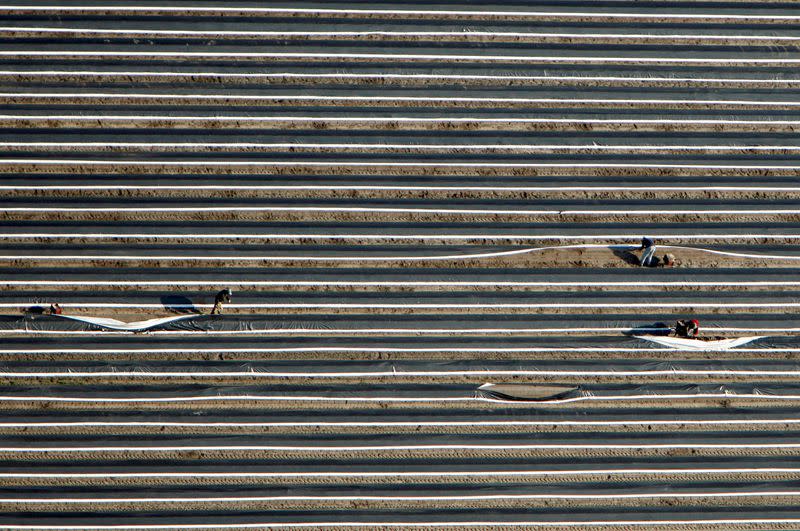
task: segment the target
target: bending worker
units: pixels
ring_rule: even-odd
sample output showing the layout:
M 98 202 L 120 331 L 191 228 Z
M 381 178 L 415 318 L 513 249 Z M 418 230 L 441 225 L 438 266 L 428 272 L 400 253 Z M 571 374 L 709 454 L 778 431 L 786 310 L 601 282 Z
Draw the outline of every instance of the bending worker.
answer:
M 222 310 L 224 304 L 231 303 L 232 291 L 230 288 L 226 288 L 217 293 L 214 305 L 211 311 L 211 315 L 220 314 Z
M 653 259 L 654 255 L 656 251 L 656 247 L 655 243 L 653 239 L 649 237 L 643 237 L 641 245 L 642 255 L 640 261 L 640 266 L 649 266 Z
M 698 337 L 699 331 L 699 323 L 698 319 L 684 320 L 683 319 L 676 322 L 675 331 L 676 335 L 680 337 L 694 339 Z

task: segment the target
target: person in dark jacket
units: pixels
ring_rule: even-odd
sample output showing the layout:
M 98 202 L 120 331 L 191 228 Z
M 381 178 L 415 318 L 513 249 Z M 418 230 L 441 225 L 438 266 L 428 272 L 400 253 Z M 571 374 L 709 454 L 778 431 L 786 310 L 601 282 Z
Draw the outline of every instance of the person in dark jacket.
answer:
M 677 320 L 675 328 L 675 332 L 678 337 L 696 339 L 699 334 L 699 321 L 696 319 L 692 319 L 690 320 Z
M 232 291 L 230 288 L 226 288 L 217 293 L 214 305 L 211 311 L 211 315 L 217 314 L 221 314 L 222 309 L 223 305 L 231 302 L 232 295 Z
M 647 266 L 651 265 L 656 249 L 655 240 L 649 237 L 643 237 L 640 249 L 642 251 L 642 255 L 640 261 L 640 266 Z

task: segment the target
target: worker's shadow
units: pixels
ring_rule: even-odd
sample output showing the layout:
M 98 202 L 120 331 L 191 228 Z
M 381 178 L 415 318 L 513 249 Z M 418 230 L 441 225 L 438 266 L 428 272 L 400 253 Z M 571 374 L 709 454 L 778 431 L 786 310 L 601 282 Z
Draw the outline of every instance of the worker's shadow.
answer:
M 650 324 L 640 325 L 622 333 L 625 335 L 634 336 L 648 335 L 657 336 L 668 336 L 671 332 L 671 328 L 666 323 L 660 322 Z
M 621 259 L 626 263 L 630 265 L 640 266 L 640 260 L 638 256 L 629 250 L 621 249 L 613 250 L 614 255 Z
M 186 314 L 198 314 L 203 313 L 195 307 L 193 302 L 185 296 L 175 295 L 161 296 L 161 302 L 165 309 L 173 313 Z

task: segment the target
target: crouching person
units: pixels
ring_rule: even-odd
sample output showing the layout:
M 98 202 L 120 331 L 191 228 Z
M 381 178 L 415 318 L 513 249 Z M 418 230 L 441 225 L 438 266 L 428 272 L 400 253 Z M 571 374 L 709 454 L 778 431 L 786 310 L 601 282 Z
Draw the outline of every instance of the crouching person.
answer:
M 648 237 L 643 237 L 640 249 L 642 252 L 640 263 L 641 266 L 650 266 L 652 261 L 653 261 L 656 250 L 655 242 L 652 238 Z
M 689 320 L 678 320 L 676 323 L 675 330 L 676 336 L 684 338 L 696 339 L 699 334 L 699 321 L 695 319 Z
M 220 314 L 223 308 L 223 305 L 231 302 L 232 295 L 232 291 L 230 288 L 226 288 L 217 293 L 214 305 L 211 311 L 211 315 Z

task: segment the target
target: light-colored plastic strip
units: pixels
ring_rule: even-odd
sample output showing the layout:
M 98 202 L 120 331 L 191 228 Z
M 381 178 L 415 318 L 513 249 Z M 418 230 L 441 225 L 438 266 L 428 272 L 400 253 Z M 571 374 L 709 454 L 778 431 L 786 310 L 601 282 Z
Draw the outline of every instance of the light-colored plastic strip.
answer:
M 119 184 L 97 185 L 0 185 L 1 191 L 23 190 L 127 190 L 131 191 L 146 190 L 170 190 L 193 191 L 199 190 L 228 191 L 246 190 L 251 191 L 277 190 L 284 191 L 308 190 L 321 191 L 353 190 L 370 191 L 515 191 L 542 192 L 583 191 L 623 191 L 627 192 L 652 191 L 684 192 L 691 191 L 736 191 L 773 193 L 780 192 L 800 192 L 800 186 L 716 186 L 712 185 L 686 186 L 649 186 L 645 184 L 636 184 L 629 186 L 593 186 L 589 185 L 580 187 L 564 186 L 505 186 L 499 183 L 495 186 L 456 185 L 452 186 L 422 185 L 403 186 L 363 185 L 359 184 L 347 185 L 199 185 L 192 184 L 178 185 L 124 185 Z M 575 236 L 575 238 L 619 238 L 620 236 Z M 546 236 L 530 236 L 526 235 L 522 238 L 537 239 L 559 238 Z M 188 234 L 179 237 L 209 237 Z M 687 235 L 680 238 L 697 238 L 698 236 Z M 0 234 L 0 237 L 14 237 L 14 235 L 6 235 Z M 255 234 L 245 237 L 261 237 Z M 151 237 L 162 237 L 159 233 Z M 45 233 L 45 237 L 53 235 Z M 237 235 L 223 235 L 227 237 Z
M 467 287 L 471 286 L 490 287 L 596 287 L 606 286 L 639 288 L 644 287 L 686 287 L 686 281 L 641 281 L 621 282 L 615 281 L 579 282 L 556 282 L 477 281 L 473 282 L 441 281 L 427 282 L 421 281 L 252 281 L 219 278 L 199 281 L 185 280 L 151 281 L 146 280 L 138 281 L 112 280 L 108 281 L 90 280 L 0 280 L 0 285 L 29 286 L 33 285 L 64 286 L 168 286 L 176 285 L 189 286 L 223 285 L 232 286 L 316 286 L 348 287 L 352 286 L 365 287 Z M 707 282 L 692 282 L 692 286 L 713 287 L 749 287 L 800 286 L 800 281 L 727 281 L 722 280 Z
M 0 377 L 5 378 L 31 379 L 46 378 L 107 378 L 111 377 L 124 378 L 178 378 L 182 377 L 195 378 L 236 377 L 259 378 L 309 378 L 332 379 L 338 378 L 433 377 L 492 376 L 601 376 L 606 377 L 629 376 L 689 376 L 693 375 L 712 376 L 777 376 L 794 377 L 800 375 L 800 370 L 729 370 L 703 369 L 691 370 L 684 369 L 664 370 L 617 371 L 589 370 L 499 370 L 493 369 L 477 370 L 429 371 L 407 371 L 403 370 L 355 372 L 326 372 L 316 373 L 286 372 L 251 370 L 247 371 L 168 371 L 143 369 L 137 371 L 119 370 L 95 371 L 82 371 L 74 370 L 60 371 L 12 372 L 0 369 Z M 654 349 L 647 352 L 671 352 L 671 349 Z M 753 352 L 746 349 L 736 349 L 736 352 Z
M 744 337 L 706 341 L 700 341 L 693 339 L 677 337 L 646 335 L 641 335 L 636 338 L 682 350 L 696 350 L 700 351 L 713 350 L 727 351 L 747 344 L 761 338 L 757 336 Z
M 420 421 L 386 422 L 228 422 L 173 422 L 169 421 L 159 422 L 134 421 L 130 422 L 101 421 L 21 422 L 0 422 L 0 428 L 85 427 L 158 427 L 162 426 L 177 427 L 349 427 L 385 427 L 389 428 L 402 427 L 465 427 L 476 426 L 499 427 L 527 426 L 534 427 L 565 426 L 581 427 L 658 425 L 663 426 L 692 425 L 696 426 L 709 425 L 763 425 L 800 424 L 800 419 L 796 418 L 781 419 L 720 419 L 698 420 L 670 420 L 590 421 L 439 421 L 432 422 Z
M 384 402 L 399 403 L 441 402 L 449 403 L 456 402 L 506 402 L 508 401 L 479 397 L 438 397 L 434 396 L 406 397 L 361 397 L 357 396 L 343 397 L 332 397 L 321 395 L 294 396 L 290 395 L 254 395 L 244 394 L 232 396 L 196 396 L 174 397 L 135 397 L 123 398 L 101 397 L 26 396 L 0 396 L 0 402 L 43 402 L 76 403 L 179 403 L 246 401 L 273 402 L 353 402 L 380 403 Z M 768 398 L 758 394 L 759 398 Z M 773 397 L 777 400 L 783 397 Z M 718 397 L 717 394 L 709 397 Z M 731 396 L 726 398 L 737 398 Z M 795 398 L 800 400 L 800 396 Z
M 685 209 L 661 209 L 646 210 L 622 209 L 594 210 L 572 209 L 558 210 L 522 208 L 512 209 L 448 208 L 444 206 L 422 208 L 400 207 L 356 207 L 296 206 L 271 206 L 267 205 L 253 206 L 238 205 L 232 206 L 208 206 L 204 205 L 177 207 L 93 207 L 48 206 L 16 207 L 0 205 L 0 211 L 9 212 L 57 212 L 61 213 L 116 212 L 284 212 L 375 213 L 435 213 L 439 215 L 469 214 L 496 215 L 560 215 L 564 216 L 573 215 L 602 216 L 612 215 L 627 216 L 676 215 L 773 215 L 800 214 L 800 208 L 709 210 Z
M 648 527 L 669 525 L 678 526 L 772 524 L 793 524 L 800 523 L 800 518 L 756 518 L 692 519 L 600 520 L 585 521 L 577 520 L 556 521 L 550 520 L 501 521 L 491 520 L 466 521 L 462 520 L 451 521 L 441 520 L 426 522 L 419 521 L 407 522 L 395 522 L 375 521 L 371 522 L 334 520 L 329 522 L 299 522 L 220 524 L 216 523 L 202 524 L 109 524 L 99 525 L 95 524 L 85 525 L 0 525 L 0 529 L 6 530 L 55 531 L 68 530 L 101 531 L 106 530 L 177 529 L 181 530 L 192 529 L 214 530 L 221 529 L 280 529 L 291 528 L 314 529 L 365 528 L 369 529 L 390 528 L 484 528 L 531 527 L 544 528 L 551 527 L 598 527 L 602 528 L 640 526 Z
M 416 256 L 407 258 L 411 260 L 446 259 L 487 258 L 505 256 L 512 256 L 540 251 L 559 249 L 588 248 L 609 248 L 608 244 L 578 244 L 569 246 L 557 246 L 500 251 L 485 253 L 481 253 L 458 255 L 443 255 L 427 257 Z M 377 256 L 365 257 L 354 256 L 346 257 L 337 256 L 329 258 L 338 261 L 342 260 L 349 261 L 353 260 L 362 261 L 389 260 L 408 259 L 404 257 L 387 257 Z M 299 260 L 327 260 L 329 257 L 298 257 Z M 296 259 L 288 256 L 286 257 L 269 257 L 263 259 L 270 260 L 279 260 Z M 619 245 L 620 248 L 631 248 L 634 246 L 628 245 Z M 231 257 L 216 257 L 216 259 L 229 260 Z M 127 257 L 117 256 L 118 259 L 129 258 Z M 132 209 L 132 211 L 138 211 L 138 209 Z M 66 255 L 60 258 L 68 258 Z M 160 258 L 169 259 L 166 256 Z M 248 258 L 251 259 L 261 259 L 259 258 Z M 203 259 L 201 256 L 197 259 Z
M 64 370 L 14 372 L 0 369 L 0 377 L 24 379 L 53 378 L 166 378 L 182 377 L 195 378 L 218 378 L 235 377 L 258 378 L 303 378 L 326 379 L 346 378 L 425 377 L 501 376 L 600 376 L 604 377 L 685 376 L 775 376 L 794 377 L 800 375 L 800 370 L 724 369 L 678 369 L 656 370 L 555 370 L 551 369 L 521 370 L 482 369 L 478 370 L 418 371 L 401 370 L 381 371 L 301 372 L 266 370 L 231 371 L 222 369 L 202 371 L 194 370 L 186 371 L 152 370 L 145 367 L 138 370 L 102 370 L 98 371 Z M 664 349 L 654 349 L 649 352 L 666 352 L 672 350 Z M 750 350 L 737 348 L 736 352 L 753 352 Z M 73 352 L 67 348 L 66 352 Z M 160 350 L 153 350 L 156 354 Z
M 223 100 L 227 102 L 232 100 L 251 101 L 314 101 L 329 102 L 333 100 L 350 101 L 400 102 L 469 103 L 504 103 L 613 104 L 680 105 L 692 104 L 699 105 L 726 105 L 765 107 L 780 106 L 800 107 L 800 101 L 768 101 L 746 100 L 661 99 L 621 98 L 530 98 L 508 97 L 464 97 L 400 96 L 344 95 L 337 94 L 321 95 L 285 94 L 250 95 L 234 94 L 182 94 L 109 92 L 0 92 L 0 97 L 5 98 L 47 99 L 58 98 L 83 99 L 136 99 Z
M 245 143 L 237 142 L 229 143 L 205 142 L 0 142 L 0 147 L 11 148 L 165 148 L 173 149 L 188 148 L 280 149 L 305 150 L 321 150 L 325 149 L 379 151 L 384 150 L 451 151 L 481 151 L 485 150 L 500 151 L 610 151 L 643 152 L 676 150 L 687 151 L 800 151 L 800 146 L 792 145 L 616 145 L 589 144 L 583 145 L 557 144 L 550 145 L 542 144 L 444 144 L 440 145 L 424 144 L 348 144 L 326 143 Z
M 88 323 L 117 330 L 138 331 L 175 322 L 194 318 L 194 315 L 183 315 L 155 318 L 143 321 L 133 322 L 125 322 L 110 318 L 86 317 L 82 316 L 60 315 L 60 318 Z
M 618 468 L 579 470 L 559 469 L 529 470 L 423 471 L 402 470 L 379 472 L 350 472 L 346 471 L 328 472 L 211 472 L 199 470 L 195 472 L 76 472 L 52 473 L 22 472 L 0 472 L 0 478 L 60 479 L 141 478 L 245 478 L 249 477 L 290 478 L 390 477 L 485 477 L 508 476 L 529 477 L 564 476 L 625 475 L 674 475 L 759 474 L 764 473 L 771 474 L 800 473 L 800 468 L 784 467 L 749 467 L 699 468 L 694 467 L 685 469 L 647 468 Z
M 230 256 L 176 255 L 172 256 L 164 255 L 49 255 L 0 254 L 0 259 L 13 260 L 59 261 L 69 260 L 76 261 L 99 260 L 155 261 L 164 260 L 186 260 L 210 262 L 229 261 L 234 260 L 244 262 L 281 262 L 285 261 L 310 262 L 374 262 L 411 261 L 418 262 L 442 260 L 467 260 L 485 258 L 480 256 L 470 255 L 400 257 L 396 256 L 376 257 L 332 257 L 320 256 L 314 257 L 292 256 Z M 800 256 L 767 255 L 721 252 L 712 253 L 715 254 L 753 259 L 796 261 L 800 260 Z
M 69 33 L 127 35 L 211 36 L 222 36 L 307 37 L 328 37 L 403 36 L 424 37 L 431 36 L 438 37 L 455 36 L 464 37 L 475 36 L 488 37 L 495 36 L 523 38 L 528 37 L 591 38 L 621 38 L 690 39 L 729 39 L 740 38 L 744 40 L 784 40 L 789 41 L 800 40 L 800 37 L 788 36 L 780 36 L 722 35 L 698 35 L 694 36 L 685 34 L 663 35 L 642 34 L 566 33 L 521 32 L 469 31 L 398 31 L 376 30 L 348 31 L 248 31 L 222 30 L 170 30 L 146 28 L 136 29 L 88 28 L 0 26 L 0 31 L 11 32 L 29 32 L 62 34 Z
M 707 78 L 675 77 L 603 76 L 556 76 L 552 75 L 532 76 L 508 75 L 430 74 L 401 74 L 379 73 L 372 74 L 338 73 L 327 74 L 323 73 L 298 73 L 294 72 L 278 73 L 177 72 L 134 72 L 118 71 L 114 72 L 102 71 L 61 71 L 57 70 L 29 71 L 0 70 L 0 75 L 21 76 L 55 76 L 64 75 L 72 77 L 109 77 L 122 76 L 134 78 L 139 77 L 166 77 L 252 79 L 305 78 L 310 79 L 365 79 L 369 80 L 379 78 L 385 79 L 420 80 L 463 80 L 500 81 L 562 81 L 639 82 L 700 83 L 721 83 L 732 84 L 741 83 L 789 85 L 800 84 L 800 79 Z
M 576 244 L 574 245 L 541 247 L 498 252 L 455 255 L 421 256 L 301 256 L 209 256 L 202 255 L 194 256 L 125 255 L 34 255 L 0 254 L 0 259 L 59 260 L 101 260 L 105 259 L 128 260 L 192 260 L 215 261 L 227 260 L 256 261 L 331 261 L 339 262 L 356 261 L 364 262 L 401 261 L 454 260 L 479 259 L 513 256 L 549 250 L 565 250 L 579 248 L 611 248 L 616 247 L 628 249 L 634 247 L 629 245 L 610 246 L 601 244 Z M 672 245 L 659 245 L 664 249 L 679 249 L 741 258 L 800 261 L 800 255 L 776 255 L 732 252 Z
M 677 519 L 623 520 L 594 520 L 590 521 L 570 520 L 564 521 L 542 520 L 510 521 L 488 520 L 466 521 L 461 520 L 451 521 L 442 520 L 426 522 L 418 521 L 400 523 L 379 521 L 369 522 L 359 521 L 299 522 L 226 524 L 155 524 L 57 525 L 0 525 L 0 529 L 42 531 L 57 530 L 122 530 L 161 529 L 202 529 L 206 530 L 229 529 L 280 529 L 291 528 L 314 529 L 365 528 L 369 529 L 390 528 L 488 528 L 526 527 L 549 528 L 556 527 L 593 527 L 610 528 L 635 526 L 639 527 L 666 526 L 685 526 L 769 524 L 791 524 L 800 523 L 800 518 L 773 518 Z
M 642 234 L 567 235 L 493 234 L 443 234 L 439 235 L 399 234 L 346 234 L 292 233 L 271 234 L 267 233 L 253 234 L 245 233 L 221 234 L 143 233 L 81 233 L 76 231 L 66 233 L 0 233 L 0 238 L 147 238 L 230 239 L 234 238 L 255 239 L 285 239 L 314 238 L 338 240 L 356 239 L 379 240 L 387 239 L 426 240 L 468 240 L 472 239 L 489 240 L 529 240 L 533 241 L 594 240 L 638 240 Z M 746 239 L 751 240 L 788 239 L 799 239 L 800 234 L 704 234 L 689 235 L 679 234 L 662 234 L 655 232 L 650 235 L 662 239 L 691 240 L 720 239 Z M 396 285 L 425 285 L 410 280 Z M 384 283 L 367 282 L 363 285 L 384 285 Z M 268 286 L 273 281 L 264 281 Z M 457 281 L 447 285 L 458 285 Z M 304 281 L 298 281 L 298 285 L 302 285 Z M 263 281 L 254 281 L 255 285 Z M 439 283 L 428 283 L 433 286 Z M 464 283 L 465 286 L 473 283 Z M 482 284 L 478 281 L 475 285 Z
M 534 309 L 539 308 L 562 309 L 601 308 L 683 308 L 687 307 L 702 308 L 800 308 L 800 302 L 761 303 L 695 302 L 687 301 L 685 302 L 648 303 L 475 303 L 397 303 L 393 304 L 373 303 L 262 303 L 226 304 L 224 308 L 233 309 L 300 309 L 304 308 L 315 309 L 438 309 Z M 60 302 L 62 308 L 122 308 L 163 309 L 167 306 L 171 309 L 212 308 L 214 304 L 202 303 L 192 304 L 134 303 L 75 302 Z M 39 304 L 31 301 L 22 301 L 18 302 L 1 302 L 0 308 L 19 308 Z
M 564 169 L 587 168 L 606 169 L 610 168 L 645 169 L 690 169 L 713 170 L 773 170 L 796 171 L 800 170 L 800 165 L 746 164 L 742 165 L 730 164 L 611 163 L 482 163 L 416 162 L 363 162 L 341 161 L 312 162 L 306 161 L 225 161 L 212 159 L 199 161 L 195 160 L 180 161 L 168 160 L 161 161 L 147 160 L 60 159 L 47 158 L 0 158 L 0 165 L 19 164 L 27 164 L 49 166 L 60 165 L 127 166 L 210 167 L 216 166 L 223 167 L 368 167 L 468 168 L 541 168 Z
M 142 452 L 187 451 L 262 451 L 335 452 L 414 451 L 450 450 L 497 450 L 501 451 L 524 450 L 634 450 L 706 449 L 719 450 L 744 449 L 793 449 L 800 448 L 800 442 L 781 442 L 759 443 L 737 442 L 709 443 L 581 443 L 560 442 L 555 443 L 467 444 L 463 443 L 437 444 L 332 446 L 256 445 L 224 445 L 116 446 L 112 445 L 104 446 L 66 447 L 1 446 L 0 452 L 24 454 L 65 453 Z
M 584 328 L 483 328 L 461 329 L 451 328 L 431 329 L 409 328 L 364 328 L 342 329 L 320 328 L 287 328 L 252 330 L 215 330 L 193 331 L 180 330 L 146 331 L 151 335 L 195 335 L 205 337 L 213 336 L 282 335 L 312 334 L 319 335 L 441 335 L 523 334 L 556 333 L 568 334 L 597 333 L 617 333 L 634 331 L 631 327 L 588 327 Z M 53 335 L 92 335 L 96 336 L 113 335 L 126 335 L 132 333 L 125 331 L 58 331 L 34 330 L 22 328 L 3 330 L 2 334 Z M 800 332 L 800 327 L 769 328 L 765 327 L 707 327 L 703 329 L 708 332 L 717 332 L 775 334 Z M 667 328 L 648 328 L 636 327 L 635 331 L 657 333 L 664 332 Z
M 320 52 L 188 52 L 100 51 L 67 50 L 57 51 L 29 50 L 10 51 L 1 50 L 0 57 L 79 57 L 121 58 L 125 57 L 148 58 L 203 58 L 226 59 L 301 59 L 330 60 L 343 59 L 433 61 L 461 61 L 517 63 L 578 64 L 663 64 L 696 65 L 789 65 L 800 64 L 800 59 L 730 58 L 700 58 L 648 57 L 540 56 L 491 55 L 427 54 L 348 53 Z
M 536 403 L 560 404 L 567 403 L 589 401 L 598 401 L 602 402 L 611 401 L 624 401 L 647 400 L 664 399 L 668 400 L 685 399 L 733 399 L 800 400 L 800 395 L 774 395 L 754 393 L 750 394 L 731 394 L 724 392 L 722 393 L 704 393 L 680 395 L 666 394 L 662 395 L 654 394 L 649 394 L 622 396 L 594 396 L 590 395 L 578 397 L 538 401 Z M 503 402 L 511 402 L 507 400 Z
M 692 250 L 716 255 L 737 257 L 742 258 L 756 258 L 758 257 L 766 259 L 777 259 L 800 260 L 800 256 L 791 257 L 779 255 L 770 255 L 766 254 L 762 255 L 751 253 L 740 253 L 729 251 L 722 251 L 711 249 L 701 249 L 690 247 L 675 245 L 661 245 L 662 248 L 686 250 Z
M 0 120 L 34 121 L 39 120 L 66 120 L 96 122 L 104 120 L 123 121 L 159 121 L 163 122 L 178 121 L 206 122 L 210 121 L 227 122 L 341 122 L 402 123 L 440 123 L 444 122 L 463 123 L 517 123 L 540 124 L 560 124 L 669 125 L 763 125 L 800 126 L 800 120 L 754 120 L 718 119 L 671 119 L 667 118 L 651 119 L 635 119 L 617 118 L 611 119 L 589 118 L 523 118 L 505 117 L 501 118 L 479 117 L 425 117 L 389 116 L 385 117 L 365 116 L 320 117 L 308 116 L 232 116 L 210 115 L 203 116 L 189 115 L 157 115 L 77 114 L 0 114 Z M 485 164 L 494 166 L 499 164 Z
M 199 496 L 139 497 L 79 498 L 57 497 L 50 498 L 10 497 L 0 498 L 0 503 L 10 503 L 31 505 L 58 504 L 83 505 L 88 504 L 149 503 L 187 503 L 297 501 L 469 501 L 514 499 L 519 500 L 584 500 L 647 499 L 676 498 L 680 499 L 774 497 L 793 497 L 800 496 L 800 490 L 767 490 L 749 492 L 733 491 L 679 492 L 600 494 L 494 494 L 425 496 L 419 495 L 288 495 L 262 496 Z
M 0 369 L 0 377 L 20 379 L 57 378 L 194 378 L 223 378 L 232 377 L 263 378 L 308 378 L 331 379 L 341 378 L 430 377 L 497 376 L 601 376 L 605 377 L 688 376 L 775 376 L 791 377 L 800 376 L 800 370 L 768 370 L 698 369 L 642 370 L 638 371 L 622 370 L 618 371 L 588 370 L 496 370 L 410 371 L 401 370 L 354 372 L 326 372 L 314 373 L 263 371 L 259 370 L 237 371 L 220 370 L 214 371 L 177 371 L 151 370 L 144 368 L 137 371 L 122 370 L 88 371 L 73 370 L 55 371 L 12 372 Z M 738 349 L 734 352 L 756 353 L 783 352 L 785 350 L 751 349 Z M 671 352 L 675 349 L 642 349 L 638 352 Z M 15 351 L 11 353 L 39 353 L 39 349 L 32 351 Z M 75 353 L 70 348 L 62 352 Z M 160 349 L 145 351 L 159 353 Z M 613 349 L 615 353 L 626 349 Z M 4 350 L 0 354 L 10 353 Z M 563 349 L 568 352 L 572 349 Z
M 374 397 L 353 396 L 335 397 L 320 395 L 252 395 L 248 394 L 238 395 L 159 397 L 128 397 L 124 398 L 102 397 L 28 396 L 18 396 L 6 395 L 0 396 L 0 402 L 41 402 L 102 404 L 107 403 L 123 404 L 128 403 L 184 403 L 256 401 L 261 402 L 351 402 L 380 403 L 479 402 L 502 403 L 560 404 L 589 401 L 610 402 L 648 400 L 685 400 L 704 399 L 796 401 L 800 400 L 800 394 L 788 395 L 749 393 L 734 394 L 726 392 L 716 393 L 662 394 L 649 394 L 618 396 L 604 395 L 596 396 L 590 395 L 568 398 L 521 401 L 506 399 L 477 396 L 471 397 L 439 397 L 435 396 L 397 397 L 388 396 Z M 493 384 L 485 384 L 478 389 L 492 390 Z
M 307 347 L 273 348 L 250 347 L 234 348 L 207 348 L 197 347 L 175 348 L 144 348 L 140 349 L 122 348 L 95 349 L 89 348 L 74 348 L 68 347 L 51 349 L 38 347 L 30 349 L 0 349 L 0 354 L 28 354 L 35 353 L 48 354 L 55 353 L 88 354 L 156 353 L 166 354 L 171 353 L 288 353 L 329 352 L 398 353 L 539 353 L 562 352 L 601 353 L 630 352 L 635 353 L 673 352 L 675 348 L 642 348 L 590 347 L 521 347 L 499 348 L 495 347 L 477 348 L 433 348 L 361 347 Z M 737 349 L 737 352 L 758 353 L 767 353 L 774 352 L 787 353 L 800 352 L 800 348 L 778 349 Z M 259 374 L 247 372 L 245 375 L 257 376 Z M 145 377 L 151 373 L 141 373 Z M 597 370 L 592 374 L 600 374 Z M 223 372 L 213 374 L 228 374 Z M 673 370 L 666 373 L 671 374 Z
M 118 370 L 86 372 L 79 371 L 51 372 L 13 372 L 0 369 L 0 376 L 11 378 L 72 377 L 80 378 L 89 377 L 181 377 L 186 376 L 209 377 L 250 377 L 254 378 L 295 377 L 319 378 L 356 377 L 459 376 L 584 376 L 588 375 L 611 376 L 658 376 L 681 375 L 738 376 L 797 376 L 800 372 L 788 370 L 694 370 L 678 369 L 643 371 L 606 371 L 594 370 L 590 372 L 575 370 L 514 370 L 508 371 L 488 369 L 471 371 L 416 371 L 311 373 L 275 372 L 251 370 L 243 371 L 194 371 L 176 372 L 152 370 L 132 371 Z M 309 353 L 331 352 L 394 353 L 476 353 L 583 353 L 587 354 L 608 353 L 638 353 L 645 354 L 675 352 L 676 348 L 595 348 L 591 347 L 563 348 L 548 347 L 492 348 L 418 348 L 309 347 L 275 349 L 267 348 L 182 348 L 156 349 L 151 348 L 135 349 L 128 348 L 86 349 L 66 347 L 62 349 L 35 348 L 29 349 L 0 349 L 0 354 L 131 354 L 154 353 L 168 354 L 189 353 Z M 735 352 L 753 354 L 786 353 L 799 353 L 800 348 L 736 348 Z M 725 350 L 708 349 L 712 351 L 724 352 Z
M 134 12 L 149 12 L 204 13 L 253 13 L 276 14 L 339 14 L 374 15 L 433 15 L 464 16 L 505 16 L 539 18 L 543 17 L 612 19 L 617 18 L 636 18 L 661 20 L 680 19 L 756 20 L 777 21 L 800 21 L 800 16 L 782 15 L 733 14 L 693 13 L 688 14 L 668 13 L 612 13 L 557 11 L 502 11 L 480 10 L 434 10 L 400 9 L 306 8 L 264 7 L 212 7 L 126 6 L 113 5 L 107 6 L 67 6 L 57 5 L 35 6 L 13 5 L 0 5 L 0 9 L 8 10 L 37 11 L 87 12 L 91 11 Z
M 766 41 L 777 41 L 790 42 L 799 41 L 800 37 L 792 36 L 747 35 L 712 35 L 660 34 L 574 33 L 512 32 L 500 32 L 473 30 L 469 31 L 395 31 L 375 30 L 353 31 L 244 31 L 222 30 L 189 30 L 85 28 L 0 26 L 0 31 L 16 33 L 88 34 L 145 36 L 230 37 L 314 37 L 371 37 L 375 36 L 390 37 L 479 37 L 601 39 L 637 40 L 641 39 L 656 40 L 689 40 L 696 41 L 725 39 L 757 42 Z

